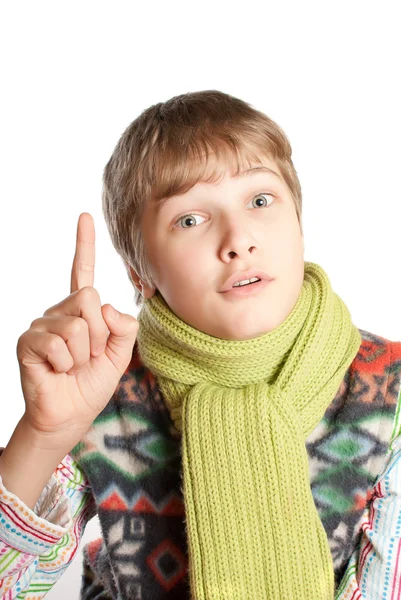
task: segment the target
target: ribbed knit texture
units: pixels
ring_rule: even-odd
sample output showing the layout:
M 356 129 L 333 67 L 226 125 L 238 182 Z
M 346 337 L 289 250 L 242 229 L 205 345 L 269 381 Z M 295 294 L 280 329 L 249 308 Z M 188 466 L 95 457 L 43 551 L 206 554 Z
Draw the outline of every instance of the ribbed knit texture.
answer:
M 332 600 L 334 592 L 334 571 L 326 534 L 316 509 L 310 487 L 305 439 L 322 418 L 360 346 L 361 337 L 344 302 L 333 292 L 328 277 L 318 264 L 305 262 L 305 275 L 300 295 L 292 311 L 279 327 L 255 339 L 240 341 L 229 341 L 213 337 L 190 326 L 174 314 L 158 292 L 145 302 L 139 314 L 138 347 L 142 362 L 155 374 L 175 424 L 182 432 L 183 489 L 186 515 L 191 595 L 194 600 L 278 600 Z

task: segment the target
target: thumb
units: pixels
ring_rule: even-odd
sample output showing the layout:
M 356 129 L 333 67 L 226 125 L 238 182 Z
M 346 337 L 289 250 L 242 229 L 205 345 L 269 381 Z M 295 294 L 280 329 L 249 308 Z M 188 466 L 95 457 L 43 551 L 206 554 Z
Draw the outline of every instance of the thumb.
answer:
M 110 332 L 107 342 L 105 352 L 109 358 L 120 372 L 124 372 L 132 357 L 133 347 L 135 343 L 139 326 L 138 322 L 133 316 L 117 311 L 111 304 L 106 304 L 101 307 L 103 317 Z

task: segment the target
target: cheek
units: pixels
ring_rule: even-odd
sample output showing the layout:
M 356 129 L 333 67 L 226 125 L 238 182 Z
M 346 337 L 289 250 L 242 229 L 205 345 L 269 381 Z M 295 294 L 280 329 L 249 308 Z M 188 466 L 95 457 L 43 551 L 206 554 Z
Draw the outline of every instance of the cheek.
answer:
M 187 281 L 191 280 L 193 286 L 195 282 L 200 282 L 210 277 L 211 273 L 211 267 L 210 254 L 202 250 L 202 248 L 192 246 L 177 254 L 172 261 L 172 270 L 175 274 L 176 279 L 184 279 Z
M 153 263 L 155 266 L 158 280 L 162 286 L 166 286 L 172 289 L 190 289 L 194 290 L 202 288 L 202 283 L 206 280 L 210 280 L 211 272 L 210 257 L 202 248 L 196 247 L 195 244 L 183 247 L 178 244 L 171 244 L 170 246 L 165 244 L 164 247 L 160 247 L 154 257 Z
M 264 247 L 264 251 L 266 258 L 273 268 L 276 267 L 278 272 L 282 269 L 286 271 L 298 271 L 303 261 L 303 251 L 302 238 L 298 222 L 287 222 L 279 227 L 272 228 L 268 233 Z

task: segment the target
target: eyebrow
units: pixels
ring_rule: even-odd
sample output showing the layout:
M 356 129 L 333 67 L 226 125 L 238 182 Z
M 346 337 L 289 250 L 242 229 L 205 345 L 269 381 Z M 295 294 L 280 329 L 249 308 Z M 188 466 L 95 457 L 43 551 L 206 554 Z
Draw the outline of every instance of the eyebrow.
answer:
M 240 171 L 234 178 L 245 177 L 263 172 L 271 174 L 278 178 L 282 182 L 282 177 L 275 171 L 265 166 L 254 167 L 249 169 Z M 156 206 L 156 216 L 160 212 L 163 207 L 173 198 L 171 197 L 167 198 L 163 198 L 157 201 Z
M 240 171 L 240 173 L 234 177 L 237 178 L 242 176 L 246 176 L 259 172 L 266 172 L 274 175 L 280 179 L 281 180 L 282 179 L 280 175 L 275 171 L 265 166 L 261 166 L 257 167 L 254 167 L 244 171 Z

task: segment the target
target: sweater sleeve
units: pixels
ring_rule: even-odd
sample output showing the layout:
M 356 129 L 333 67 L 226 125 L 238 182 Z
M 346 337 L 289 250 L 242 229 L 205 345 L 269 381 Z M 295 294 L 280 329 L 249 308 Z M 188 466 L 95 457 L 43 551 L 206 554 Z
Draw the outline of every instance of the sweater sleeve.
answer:
M 393 441 L 390 447 L 390 454 L 386 466 L 376 481 L 371 499 L 365 510 L 362 522 L 362 535 L 360 543 L 352 555 L 348 564 L 347 569 L 337 589 L 335 600 L 354 600 L 358 599 L 381 600 L 400 597 L 401 593 L 401 433 Z
M 42 492 L 33 510 L 28 507 L 15 495 L 6 489 L 0 476 L 0 598 L 7 600 L 24 597 L 28 591 L 30 600 L 39 600 L 45 596 L 62 575 L 75 556 L 87 523 L 96 513 L 96 505 L 88 482 L 81 468 L 68 453 L 55 470 Z M 0 447 L 0 456 L 5 448 Z

